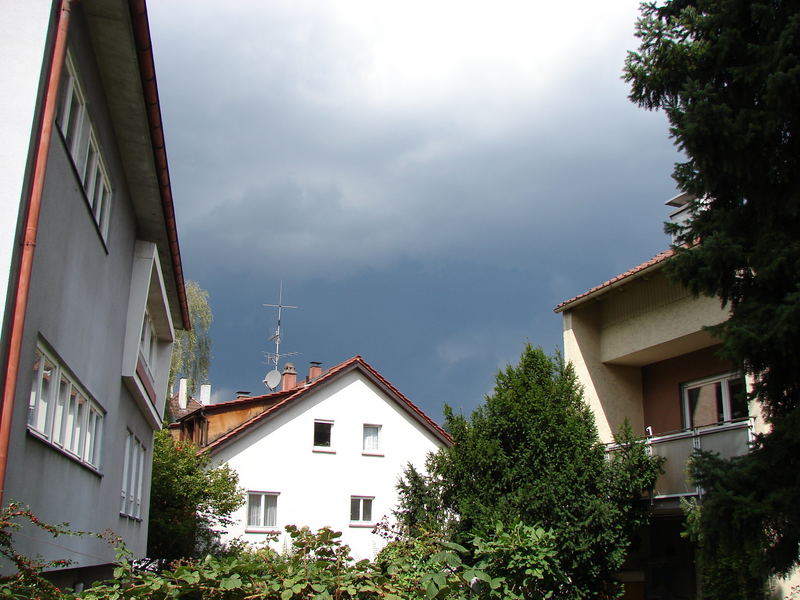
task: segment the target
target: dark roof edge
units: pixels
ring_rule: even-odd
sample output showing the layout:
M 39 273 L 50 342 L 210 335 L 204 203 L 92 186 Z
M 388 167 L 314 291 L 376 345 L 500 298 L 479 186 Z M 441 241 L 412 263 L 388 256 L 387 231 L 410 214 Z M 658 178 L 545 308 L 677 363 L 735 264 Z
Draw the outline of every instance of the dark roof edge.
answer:
M 269 418 L 278 413 L 290 404 L 311 392 L 324 387 L 339 376 L 358 368 L 363 372 L 385 393 L 396 402 L 439 440 L 447 445 L 452 445 L 453 441 L 449 434 L 431 419 L 423 411 L 407 398 L 361 357 L 357 355 L 331 368 L 324 374 L 313 381 L 298 387 L 295 392 L 289 395 L 261 413 L 253 417 L 216 439 L 200 451 L 213 453 L 260 422 Z
M 554 312 L 559 313 L 582 304 L 591 299 L 596 298 L 615 288 L 628 283 L 646 274 L 662 267 L 665 262 L 675 254 L 675 249 L 669 249 L 660 253 L 648 260 L 594 287 L 587 291 L 561 303 L 554 308 Z

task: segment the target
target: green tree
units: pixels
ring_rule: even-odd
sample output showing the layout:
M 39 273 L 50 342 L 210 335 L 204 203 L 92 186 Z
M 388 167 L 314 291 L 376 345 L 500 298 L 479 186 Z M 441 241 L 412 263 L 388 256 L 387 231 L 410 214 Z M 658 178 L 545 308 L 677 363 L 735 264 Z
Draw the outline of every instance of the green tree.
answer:
M 663 109 L 669 119 L 671 136 L 688 160 L 676 164 L 673 176 L 681 190 L 694 194 L 690 220 L 683 226 L 667 226 L 677 237 L 677 254 L 668 267 L 672 277 L 695 293 L 719 298 L 730 310 L 730 319 L 711 330 L 722 341 L 722 354 L 755 378 L 755 388 L 750 398 L 759 400 L 772 431 L 759 437 L 748 456 L 724 462 L 707 455 L 696 457 L 694 475 L 706 492 L 700 525 L 706 548 L 727 556 L 728 563 L 749 565 L 751 576 L 763 579 L 770 574 L 785 574 L 797 563 L 800 544 L 800 463 L 800 191 L 800 3 L 796 0 L 673 0 L 662 3 L 644 3 L 636 30 L 641 48 L 627 57 L 625 77 L 631 85 L 630 99 L 648 109 Z M 702 562 L 711 565 L 712 555 Z
M 169 560 L 197 556 L 214 544 L 219 527 L 231 523 L 230 515 L 244 504 L 244 496 L 238 485 L 238 474 L 227 465 L 212 467 L 208 453 L 198 454 L 196 445 L 186 441 L 175 441 L 167 429 L 155 433 L 154 442 L 150 510 L 148 536 L 148 557 Z
M 640 505 L 642 491 L 651 489 L 659 472 L 659 461 L 648 457 L 643 444 L 627 437 L 620 440 L 620 449 L 607 460 L 604 446 L 600 445 L 592 412 L 584 401 L 572 367 L 527 345 L 517 365 L 498 373 L 494 391 L 469 419 L 445 407 L 446 426 L 455 440 L 453 446 L 440 451 L 428 462 L 431 474 L 424 486 L 418 482 L 408 489 L 426 489 L 426 485 L 441 486 L 442 510 L 452 515 L 457 541 L 468 543 L 475 535 L 490 541 L 496 533 L 497 522 L 509 529 L 522 525 L 553 530 L 557 566 L 555 570 L 570 577 L 570 585 L 554 590 L 556 598 L 585 598 L 617 595 L 620 590 L 613 577 L 623 563 L 633 528 L 646 520 L 646 511 Z M 416 507 L 401 488 L 401 503 L 410 508 Z M 425 502 L 437 496 L 428 489 Z
M 202 288 L 197 282 L 187 281 L 185 285 L 187 300 L 192 327 L 188 330 L 177 330 L 173 347 L 173 352 L 171 360 L 168 389 L 172 390 L 176 379 L 184 377 L 188 379 L 188 391 L 190 395 L 196 393 L 197 386 L 208 382 L 208 375 L 211 357 L 211 345 L 210 328 L 213 321 L 213 315 L 209 302 L 208 292 Z

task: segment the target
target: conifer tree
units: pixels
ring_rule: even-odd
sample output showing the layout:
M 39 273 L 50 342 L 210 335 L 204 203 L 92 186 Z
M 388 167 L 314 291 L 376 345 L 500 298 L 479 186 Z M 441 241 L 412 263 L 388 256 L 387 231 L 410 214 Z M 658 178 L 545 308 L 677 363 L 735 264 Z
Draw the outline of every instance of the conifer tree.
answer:
M 694 195 L 689 222 L 669 230 L 677 235 L 677 255 L 668 267 L 674 278 L 695 293 L 719 298 L 730 310 L 730 319 L 712 330 L 722 342 L 722 354 L 752 376 L 756 386 L 750 398 L 759 401 L 772 432 L 759 437 L 748 456 L 725 462 L 703 455 L 696 460 L 695 477 L 706 493 L 700 523 L 705 547 L 731 564 L 745 564 L 754 578 L 786 573 L 797 563 L 800 546 L 800 335 L 800 3 L 796 0 L 669 0 L 662 3 L 644 2 L 635 34 L 641 39 L 639 51 L 628 53 L 625 76 L 631 85 L 631 99 L 647 109 L 664 109 L 670 123 L 670 134 L 688 159 L 676 165 L 673 175 L 680 189 Z

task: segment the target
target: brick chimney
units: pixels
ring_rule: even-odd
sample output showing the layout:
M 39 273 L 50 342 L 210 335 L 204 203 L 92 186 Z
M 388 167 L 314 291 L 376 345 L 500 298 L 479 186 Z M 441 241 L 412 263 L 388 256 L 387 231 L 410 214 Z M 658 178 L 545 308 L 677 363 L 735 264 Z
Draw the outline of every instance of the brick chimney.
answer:
M 322 374 L 321 362 L 313 361 L 309 365 L 308 382 L 312 381 L 318 377 Z
M 297 376 L 295 368 L 292 363 L 286 363 L 283 371 L 281 383 L 282 385 L 281 387 L 282 391 L 286 391 L 292 389 L 296 387 L 296 380 Z

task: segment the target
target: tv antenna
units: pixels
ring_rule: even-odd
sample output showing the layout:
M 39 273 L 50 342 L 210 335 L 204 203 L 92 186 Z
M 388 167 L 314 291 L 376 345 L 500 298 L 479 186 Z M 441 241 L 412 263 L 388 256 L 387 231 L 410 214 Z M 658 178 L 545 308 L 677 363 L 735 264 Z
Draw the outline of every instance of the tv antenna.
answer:
M 277 304 L 263 304 L 263 306 L 277 308 L 277 324 L 275 332 L 268 340 L 275 343 L 275 352 L 266 352 L 267 364 L 272 364 L 273 368 L 266 375 L 262 383 L 273 392 L 281 382 L 281 375 L 278 369 L 279 360 L 284 357 L 293 356 L 300 353 L 294 352 L 280 354 L 282 309 L 295 309 L 299 307 L 292 305 L 282 305 L 282 282 L 281 280 L 279 291 L 279 299 Z

